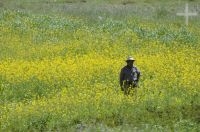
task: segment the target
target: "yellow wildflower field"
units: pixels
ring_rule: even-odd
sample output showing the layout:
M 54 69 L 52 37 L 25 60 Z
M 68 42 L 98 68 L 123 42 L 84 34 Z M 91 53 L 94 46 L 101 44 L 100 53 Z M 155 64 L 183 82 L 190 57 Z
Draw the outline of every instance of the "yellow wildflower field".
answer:
M 4 11 L 0 13 L 0 47 L 1 51 L 0 56 L 0 119 L 1 131 L 53 131 L 76 130 L 78 126 L 85 128 L 85 131 L 112 130 L 120 131 L 123 130 L 150 130 L 161 131 L 165 130 L 174 131 L 190 130 L 195 131 L 199 131 L 200 85 L 200 41 L 199 37 L 200 33 L 195 25 L 188 28 L 178 26 L 174 24 L 160 24 L 156 25 L 150 22 L 138 22 L 134 20 L 120 21 L 111 20 L 109 19 L 100 24 L 88 24 L 83 19 L 70 17 L 60 18 L 62 17 L 32 15 L 24 12 L 8 11 Z M 128 96 L 125 97 L 119 86 L 119 73 L 121 68 L 126 65 L 125 60 L 128 55 L 134 56 L 136 63 L 142 74 L 138 89 Z

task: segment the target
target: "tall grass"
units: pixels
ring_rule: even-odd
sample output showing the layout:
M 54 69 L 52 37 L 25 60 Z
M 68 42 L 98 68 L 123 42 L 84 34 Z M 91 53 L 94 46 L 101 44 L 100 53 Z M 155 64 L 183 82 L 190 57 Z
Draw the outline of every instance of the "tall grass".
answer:
M 40 15 L 23 11 L 3 10 L 0 14 L 0 50 L 1 48 L 0 57 L 0 119 L 1 131 L 73 131 L 77 130 L 90 131 L 138 131 L 142 130 L 147 131 L 199 131 L 199 91 L 200 83 L 199 79 L 200 61 L 198 57 L 200 49 L 199 43 L 200 41 L 199 37 L 200 33 L 197 29 L 199 25 L 194 22 L 187 28 L 181 24 L 173 23 L 156 23 L 153 21 L 142 20 L 139 18 L 116 19 L 108 17 L 93 21 L 89 21 L 83 17 L 74 15 L 62 15 L 56 16 L 47 14 Z M 124 96 L 119 87 L 118 80 L 119 71 L 125 64 L 124 60 L 128 55 L 132 55 L 137 59 L 136 64 L 141 71 L 142 75 L 139 88 L 136 95 Z M 83 13 L 83 16 L 89 16 Z
M 135 19 L 135 17 L 149 21 L 159 22 L 168 21 L 169 23 L 184 22 L 184 18 L 178 17 L 176 15 L 177 12 L 183 12 L 185 7 L 185 0 L 175 1 L 159 1 L 155 0 L 149 1 L 143 0 L 145 1 L 129 0 L 112 0 L 108 1 L 100 0 L 93 1 L 89 0 L 85 2 L 81 0 L 55 0 L 57 1 L 52 0 L 32 1 L 33 0 L 26 1 L 18 0 L 16 1 L 5 1 L 1 2 L 2 4 L 2 9 L 8 9 L 24 11 L 41 14 L 56 15 L 73 16 L 84 18 L 90 21 L 98 21 L 100 17 L 100 19 L 112 18 L 115 19 Z M 189 1 L 190 10 L 194 12 L 195 11 L 199 12 L 199 1 Z M 195 18 L 192 18 L 190 21 L 198 23 L 199 17 Z

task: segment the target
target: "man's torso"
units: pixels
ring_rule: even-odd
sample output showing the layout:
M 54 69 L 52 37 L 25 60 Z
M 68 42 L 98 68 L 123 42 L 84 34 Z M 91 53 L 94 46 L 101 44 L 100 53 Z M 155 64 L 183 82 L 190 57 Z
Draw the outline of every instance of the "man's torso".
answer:
M 126 66 L 122 68 L 122 71 L 124 76 L 124 80 L 129 81 L 131 82 L 139 80 L 138 79 L 138 75 L 139 71 L 138 70 L 135 66 L 131 67 Z

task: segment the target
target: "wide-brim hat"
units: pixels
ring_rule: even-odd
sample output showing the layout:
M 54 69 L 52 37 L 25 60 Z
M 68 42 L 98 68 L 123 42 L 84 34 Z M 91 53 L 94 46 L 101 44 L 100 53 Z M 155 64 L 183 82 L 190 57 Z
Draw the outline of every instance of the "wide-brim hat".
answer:
M 135 60 L 132 56 L 128 56 L 130 57 L 127 57 L 126 62 L 129 61 L 135 61 Z

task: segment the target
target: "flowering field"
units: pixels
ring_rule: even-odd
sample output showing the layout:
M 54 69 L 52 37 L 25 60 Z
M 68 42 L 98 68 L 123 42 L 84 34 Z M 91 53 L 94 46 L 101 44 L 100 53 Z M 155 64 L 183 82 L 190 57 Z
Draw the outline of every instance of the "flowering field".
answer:
M 0 131 L 73 131 L 77 130 L 84 131 L 196 131 L 200 130 L 200 56 L 200 37 L 199 25 L 192 25 L 187 28 L 179 24 L 166 24 L 168 23 L 157 24 L 150 22 L 140 21 L 136 19 L 118 20 L 108 19 L 89 23 L 84 19 L 77 17 L 66 17 L 46 15 L 35 15 L 19 11 L 3 10 L 0 14 L 0 105 Z M 140 82 L 140 86 L 137 91 L 128 96 L 124 96 L 120 89 L 118 80 L 120 70 L 125 64 L 125 60 L 128 55 L 133 55 L 136 59 L 136 64 L 142 73 Z

